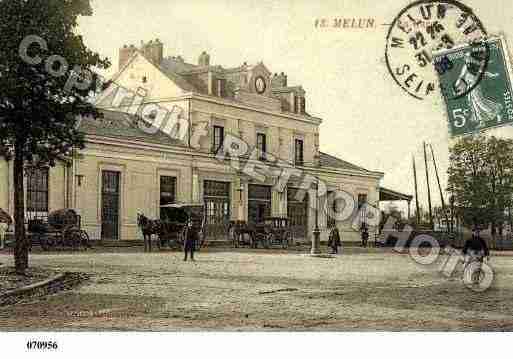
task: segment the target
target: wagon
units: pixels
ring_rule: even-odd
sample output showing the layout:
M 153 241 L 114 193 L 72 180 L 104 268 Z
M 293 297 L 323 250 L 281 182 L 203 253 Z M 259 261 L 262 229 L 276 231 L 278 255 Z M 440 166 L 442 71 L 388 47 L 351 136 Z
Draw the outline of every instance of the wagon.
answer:
M 198 251 L 205 243 L 204 229 L 205 221 L 205 209 L 203 204 L 191 203 L 175 203 L 160 206 L 161 210 L 161 226 L 159 236 L 160 245 L 163 246 L 167 244 L 170 248 L 174 244 L 181 246 L 183 246 L 189 221 L 191 222 L 191 228 L 188 228 L 198 232 L 200 240 L 196 245 Z
M 254 235 L 256 243 L 261 243 L 264 248 L 268 248 L 271 246 L 278 245 L 285 249 L 289 247 L 292 243 L 292 235 L 290 230 L 289 221 L 287 218 L 277 217 L 266 217 L 263 221 L 255 226 L 255 233 Z
M 81 245 L 90 249 L 89 236 L 86 231 L 81 229 L 81 216 L 77 214 L 75 210 L 71 209 L 61 209 L 50 213 L 46 220 L 43 218 L 32 219 L 28 221 L 28 231 L 31 238 L 31 244 L 36 243 L 40 244 L 43 250 L 48 250 L 58 246 L 65 247 L 70 247 L 77 250 Z
M 255 248 L 256 242 L 254 239 L 255 231 L 254 226 L 249 225 L 246 221 L 241 220 L 231 221 L 228 230 L 228 237 L 232 244 L 235 249 L 242 246 L 250 246 L 251 248 Z

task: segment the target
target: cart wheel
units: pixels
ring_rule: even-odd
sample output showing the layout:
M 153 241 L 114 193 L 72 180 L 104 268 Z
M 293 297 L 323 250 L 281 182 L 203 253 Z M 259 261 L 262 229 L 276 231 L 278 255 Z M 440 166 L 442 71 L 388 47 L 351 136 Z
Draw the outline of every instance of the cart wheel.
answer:
M 285 235 L 282 239 L 282 247 L 283 249 L 287 249 L 289 245 L 288 240 L 288 236 Z
M 89 236 L 86 231 L 82 230 L 81 229 L 79 233 L 80 239 L 80 244 L 85 247 L 84 248 L 88 249 L 92 248 L 92 247 L 89 241 L 90 240 Z
M 231 227 L 228 232 L 228 236 L 230 240 L 231 241 L 234 248 L 238 248 L 238 237 L 236 236 L 235 229 L 234 227 Z
M 43 234 L 34 234 L 35 238 L 40 245 L 44 252 L 49 250 L 49 246 L 47 245 L 47 241 L 48 242 L 46 238 L 44 238 Z
M 41 242 L 40 242 L 43 249 L 47 251 L 53 249 L 56 245 L 55 239 L 54 237 L 47 234 L 43 235 L 41 235 Z
M 73 251 L 78 250 L 81 242 L 81 237 L 80 232 L 76 230 L 73 230 L 69 232 L 68 237 L 68 243 L 71 247 Z
M 284 248 L 286 249 L 290 246 L 292 245 L 291 237 L 290 232 L 286 232 L 284 236 Z
M 76 250 L 78 247 L 81 241 L 80 234 L 78 230 L 74 228 L 68 228 L 63 231 L 62 236 L 62 242 L 63 246 L 67 247 L 71 247 L 72 250 Z
M 264 247 L 265 249 L 269 249 L 271 244 L 273 243 L 273 236 L 274 235 L 270 234 L 269 235 L 265 237 L 264 242 L 263 241 Z

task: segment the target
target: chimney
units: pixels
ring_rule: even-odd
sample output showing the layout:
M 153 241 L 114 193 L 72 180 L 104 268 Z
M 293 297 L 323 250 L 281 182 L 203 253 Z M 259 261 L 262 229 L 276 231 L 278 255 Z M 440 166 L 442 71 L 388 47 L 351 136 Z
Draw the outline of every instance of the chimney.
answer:
M 154 40 L 156 41 L 151 40 L 147 43 L 142 43 L 141 48 L 141 50 L 144 56 L 150 61 L 158 66 L 162 63 L 163 57 L 163 43 L 158 39 Z
M 126 64 L 130 58 L 133 54 L 133 53 L 137 51 L 136 47 L 133 45 L 127 46 L 126 44 L 121 48 L 119 50 L 119 62 L 118 66 L 119 66 L 118 70 L 121 70 Z
M 203 51 L 199 57 L 198 61 L 198 65 L 202 67 L 206 67 L 210 66 L 210 55 L 205 51 Z
M 279 75 L 275 73 L 271 80 L 271 87 L 274 88 L 278 88 L 287 87 L 287 74 L 286 76 L 283 72 Z

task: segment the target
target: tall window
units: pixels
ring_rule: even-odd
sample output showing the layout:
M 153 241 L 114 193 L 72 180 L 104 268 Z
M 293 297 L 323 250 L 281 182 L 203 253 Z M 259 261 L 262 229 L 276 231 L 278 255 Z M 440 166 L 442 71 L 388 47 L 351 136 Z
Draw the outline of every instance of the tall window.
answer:
M 175 202 L 176 187 L 176 178 L 169 176 L 160 176 L 160 205 L 164 205 L 171 204 Z
M 295 139 L 295 164 L 297 165 L 301 165 L 301 167 L 304 163 L 304 147 L 303 140 L 299 139 Z
M 265 160 L 266 158 L 266 135 L 262 133 L 257 133 L 257 140 L 258 158 L 261 160 Z
M 306 112 L 306 101 L 304 97 L 301 97 L 300 100 L 300 112 L 301 114 L 305 114 Z
M 217 153 L 221 148 L 223 144 L 224 138 L 224 127 L 220 126 L 214 126 L 213 129 L 213 147 L 212 149 L 214 153 Z
M 27 184 L 27 211 L 29 217 L 36 217 L 48 215 L 48 212 L 49 172 L 48 168 L 33 168 L 28 171 Z

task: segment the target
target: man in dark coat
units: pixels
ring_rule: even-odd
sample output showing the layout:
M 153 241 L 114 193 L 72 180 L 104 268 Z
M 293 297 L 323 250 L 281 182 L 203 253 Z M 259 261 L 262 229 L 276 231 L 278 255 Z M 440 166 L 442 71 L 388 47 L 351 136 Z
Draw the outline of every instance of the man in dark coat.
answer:
M 464 255 L 473 255 L 479 258 L 480 262 L 485 257 L 489 258 L 489 249 L 485 241 L 481 237 L 478 229 L 474 229 L 471 238 L 466 241 L 464 245 L 463 252 Z
M 462 252 L 465 256 L 464 261 L 464 280 L 466 278 L 473 284 L 478 284 L 481 280 L 479 275 L 483 272 L 482 269 L 483 262 L 485 257 L 489 260 L 489 249 L 485 241 L 481 238 L 478 227 L 473 230 L 472 237 L 466 241 Z M 465 277 L 467 274 L 469 277 Z
M 328 246 L 331 247 L 333 255 L 334 254 L 338 254 L 338 247 L 341 246 L 341 242 L 340 235 L 339 231 L 337 227 L 333 227 L 330 231 L 328 243 Z
M 190 254 L 191 261 L 195 261 L 194 258 L 194 252 L 196 248 L 196 244 L 199 239 L 198 231 L 193 227 L 192 222 L 193 221 L 189 221 L 185 237 L 184 246 L 184 250 L 185 254 L 184 261 L 187 261 L 188 256 L 189 252 Z

